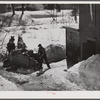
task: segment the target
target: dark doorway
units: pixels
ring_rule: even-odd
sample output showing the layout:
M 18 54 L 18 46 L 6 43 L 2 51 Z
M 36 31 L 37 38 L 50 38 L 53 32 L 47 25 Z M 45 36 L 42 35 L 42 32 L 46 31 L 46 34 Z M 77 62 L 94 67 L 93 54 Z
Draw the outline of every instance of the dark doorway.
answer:
M 88 39 L 86 43 L 83 43 L 83 48 L 82 52 L 83 50 L 82 55 L 82 59 L 85 60 L 89 57 L 93 55 L 94 54 L 96 54 L 96 41 L 89 40 Z

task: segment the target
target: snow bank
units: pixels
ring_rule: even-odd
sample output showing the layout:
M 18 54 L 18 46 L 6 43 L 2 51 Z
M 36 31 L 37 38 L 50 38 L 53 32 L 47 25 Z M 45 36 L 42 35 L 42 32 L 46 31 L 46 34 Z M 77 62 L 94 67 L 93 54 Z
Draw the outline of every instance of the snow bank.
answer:
M 49 62 L 56 62 L 62 60 L 66 58 L 66 50 L 65 46 L 59 44 L 57 45 L 49 44 L 51 45 L 47 46 L 46 51 L 47 57 Z
M 22 89 L 19 88 L 13 83 L 7 80 L 1 76 L 0 77 L 0 91 L 20 91 Z
M 85 61 L 82 62 L 79 68 L 80 77 L 88 88 L 90 90 L 100 90 L 100 55 L 98 54 L 96 55 L 94 55 L 89 58 Z
M 77 87 L 80 87 L 80 90 L 86 90 L 85 87 L 85 85 L 80 77 L 79 70 L 79 68 L 82 62 L 80 62 L 76 64 L 69 69 L 68 68 L 66 79 L 70 81 L 71 83 L 76 84 Z
M 11 72 L 8 72 L 4 70 L 0 70 L 0 75 L 5 78 L 9 80 L 9 81 L 14 83 L 20 86 L 20 85 L 21 85 L 28 82 L 28 80 L 29 76 L 27 75 L 20 74 Z M 22 87 L 20 87 L 20 88 L 21 88 Z
M 100 56 L 99 54 L 95 54 L 97 55 L 94 55 L 88 58 L 88 59 L 78 63 L 73 66 L 69 69 L 68 68 L 66 79 L 68 79 L 71 83 L 75 83 L 76 85 L 82 88 L 84 89 L 82 90 L 100 90 Z
M 43 90 L 41 91 L 45 90 L 50 91 L 48 90 L 53 91 L 71 91 L 80 90 L 84 90 L 84 88 L 80 86 L 73 82 L 71 82 L 67 77 L 66 79 L 67 75 L 67 74 L 68 73 L 63 70 L 67 68 L 66 61 L 67 60 L 63 60 L 61 61 L 56 63 L 52 63 L 50 64 L 51 68 L 51 69 L 46 71 L 45 73 L 40 76 L 36 77 L 36 73 L 32 73 L 29 79 L 29 82 L 25 84 L 23 84 L 23 88 L 26 90 L 31 91 L 35 90 L 33 91 L 38 91 Z M 46 68 L 48 67 L 44 64 L 43 67 Z

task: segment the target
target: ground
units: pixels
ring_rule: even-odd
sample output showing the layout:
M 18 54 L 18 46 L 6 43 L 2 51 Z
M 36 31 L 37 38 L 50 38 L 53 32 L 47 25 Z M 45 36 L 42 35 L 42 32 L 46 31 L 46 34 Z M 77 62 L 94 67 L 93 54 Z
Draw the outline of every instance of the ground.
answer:
M 45 73 L 40 76 L 38 76 L 38 78 L 36 73 L 38 73 L 38 71 L 27 75 L 19 74 L 11 72 L 6 72 L 8 71 L 1 70 L 0 73 L 3 77 L 14 83 L 19 87 L 21 87 L 22 90 L 29 91 L 46 91 L 44 90 L 51 91 L 65 91 L 65 90 L 69 91 L 82 90 L 86 90 L 83 87 L 78 84 L 75 83 L 71 81 L 70 80 L 68 76 L 69 76 L 71 75 L 67 72 L 63 70 L 67 69 L 66 60 L 62 60 L 64 61 L 61 61 L 57 63 L 52 63 L 50 64 L 51 68 L 52 69 L 47 70 Z M 47 67 L 44 63 L 43 68 L 44 66 L 44 70 L 48 68 Z
M 65 35 L 66 37 L 66 31 L 63 27 L 63 26 L 72 27 L 78 29 L 79 23 L 75 23 L 74 17 L 71 16 L 71 10 L 61 10 L 63 11 L 56 13 L 58 14 L 57 21 L 53 21 L 53 19 L 51 16 L 51 11 L 47 11 L 43 10 L 45 11 L 25 11 L 23 16 L 20 11 L 16 11 L 16 14 L 13 16 L 11 16 L 12 12 L 1 14 L 1 19 L 4 21 L 1 21 L 1 25 L 2 27 L 0 30 L 1 31 L 0 36 L 0 45 L 1 49 L 0 53 L 2 53 L 2 54 L 6 52 L 6 45 L 9 40 L 10 36 L 15 36 L 15 44 L 17 44 L 17 42 L 18 34 L 22 35 L 23 39 L 27 46 L 27 49 L 31 49 L 35 51 L 33 52 L 37 52 L 37 47 L 40 42 L 43 46 L 44 47 L 46 47 L 51 44 L 58 45 L 58 44 L 65 45 L 66 41 Z M 4 87 L 9 86 L 10 82 L 14 85 L 11 85 L 11 90 L 32 91 L 36 91 L 53 90 L 62 91 L 64 90 L 69 91 L 82 90 L 86 90 L 83 86 L 72 81 L 68 76 L 71 76 L 70 71 L 70 70 L 67 72 L 63 70 L 67 70 L 67 63 L 66 59 L 64 59 L 58 62 L 54 62 L 50 63 L 51 69 L 48 70 L 44 72 L 45 73 L 37 77 L 36 74 L 37 76 L 38 70 L 37 72 L 33 72 L 30 70 L 28 70 L 30 74 L 25 75 L 25 74 L 16 73 L 10 72 L 5 71 L 2 67 L 2 61 L 0 64 L 0 73 L 2 81 L 3 79 L 7 80 L 7 81 L 4 86 Z M 47 68 L 46 64 L 43 65 L 43 70 L 46 70 Z M 9 88 L 4 89 L 0 89 L 1 90 L 9 90 Z M 62 14 L 63 12 L 64 16 L 62 18 Z

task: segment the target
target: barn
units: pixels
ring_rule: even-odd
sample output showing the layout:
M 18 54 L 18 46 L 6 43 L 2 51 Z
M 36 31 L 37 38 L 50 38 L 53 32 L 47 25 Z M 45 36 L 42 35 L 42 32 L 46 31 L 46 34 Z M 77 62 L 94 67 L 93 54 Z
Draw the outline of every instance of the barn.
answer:
M 94 54 L 100 53 L 100 4 L 81 4 L 80 7 L 80 12 L 79 16 L 80 16 L 79 24 L 80 34 L 79 33 L 80 37 L 79 35 L 80 39 L 81 55 L 81 57 L 82 61 L 83 60 L 88 58 L 89 57 Z
M 66 27 L 66 53 L 69 59 L 70 57 L 72 61 L 79 60 L 76 57 L 79 57 L 80 59 L 80 60 L 84 60 L 91 56 L 95 54 L 99 54 L 100 52 L 100 4 L 80 4 L 79 7 L 79 29 L 70 28 Z

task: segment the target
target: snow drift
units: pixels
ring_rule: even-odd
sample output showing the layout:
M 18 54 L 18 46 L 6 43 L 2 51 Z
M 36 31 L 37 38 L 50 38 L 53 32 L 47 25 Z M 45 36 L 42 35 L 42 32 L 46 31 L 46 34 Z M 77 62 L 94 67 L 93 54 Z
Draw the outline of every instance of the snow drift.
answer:
M 0 91 L 19 91 L 22 90 L 15 85 L 15 84 L 10 81 L 9 81 L 1 76 L 0 77 Z
M 72 67 L 67 71 L 67 77 L 66 77 L 69 81 L 70 79 L 70 82 L 77 84 L 77 85 L 82 87 L 83 89 L 88 90 L 100 90 L 100 56 L 99 54 L 95 54 L 97 55 L 94 55 L 88 58 L 88 59 L 81 62 L 80 62 Z
M 79 89 L 80 87 L 80 90 L 87 90 L 85 87 L 85 85 L 81 78 L 80 77 L 79 69 L 82 62 L 80 62 L 76 64 L 69 69 L 68 69 L 66 77 L 67 81 L 68 79 L 71 83 L 75 84 Z
M 80 77 L 88 88 L 91 90 L 100 90 L 100 55 L 98 54 L 96 55 L 94 55 L 89 58 L 85 61 L 82 62 L 79 68 Z
M 48 47 L 47 45 L 46 52 L 49 63 L 54 62 L 56 62 L 62 60 L 66 58 L 66 50 L 64 45 L 59 45 L 61 44 L 56 45 L 50 44 Z

